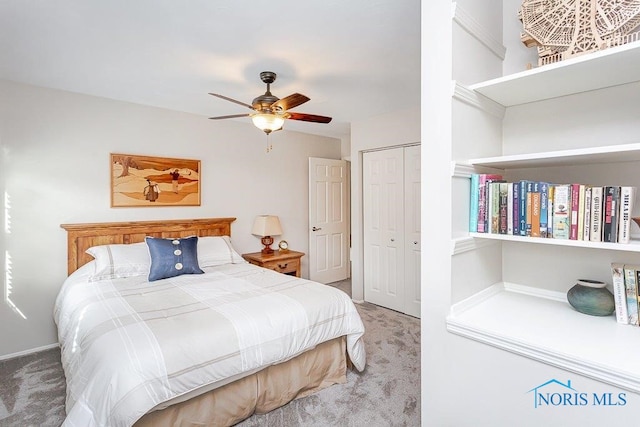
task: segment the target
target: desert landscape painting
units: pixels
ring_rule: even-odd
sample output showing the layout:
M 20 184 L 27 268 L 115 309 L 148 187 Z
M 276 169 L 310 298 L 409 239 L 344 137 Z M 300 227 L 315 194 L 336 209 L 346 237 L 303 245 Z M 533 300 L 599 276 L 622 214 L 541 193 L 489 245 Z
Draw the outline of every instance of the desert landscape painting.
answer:
M 145 156 L 125 154 L 111 154 L 111 207 L 138 207 L 161 206 L 199 206 L 201 202 L 200 197 L 200 161 L 196 160 Z

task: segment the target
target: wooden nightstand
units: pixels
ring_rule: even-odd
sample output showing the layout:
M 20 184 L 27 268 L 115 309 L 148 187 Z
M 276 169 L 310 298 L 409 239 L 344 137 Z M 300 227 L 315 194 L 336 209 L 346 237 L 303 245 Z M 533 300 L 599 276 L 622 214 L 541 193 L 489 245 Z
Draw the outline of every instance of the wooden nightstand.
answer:
M 252 264 L 265 268 L 273 270 L 281 273 L 300 277 L 301 273 L 301 257 L 305 255 L 304 253 L 290 250 L 285 252 L 277 250 L 270 254 L 263 254 L 260 252 L 244 254 L 242 256 L 243 258 Z

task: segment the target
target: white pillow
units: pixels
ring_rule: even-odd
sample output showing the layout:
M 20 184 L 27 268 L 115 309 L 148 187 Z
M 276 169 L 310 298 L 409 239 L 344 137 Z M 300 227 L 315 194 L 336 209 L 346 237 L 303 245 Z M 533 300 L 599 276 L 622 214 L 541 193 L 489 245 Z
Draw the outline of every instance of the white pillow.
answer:
M 86 250 L 86 252 L 95 258 L 96 266 L 94 274 L 89 277 L 90 282 L 101 280 L 130 277 L 148 274 L 150 270 L 151 260 L 147 246 L 144 242 L 130 244 L 115 244 L 95 246 Z
M 246 263 L 246 261 L 236 252 L 231 243 L 229 236 L 207 236 L 198 238 L 198 245 L 197 249 L 198 255 L 198 263 L 200 268 L 228 264 L 233 264 Z

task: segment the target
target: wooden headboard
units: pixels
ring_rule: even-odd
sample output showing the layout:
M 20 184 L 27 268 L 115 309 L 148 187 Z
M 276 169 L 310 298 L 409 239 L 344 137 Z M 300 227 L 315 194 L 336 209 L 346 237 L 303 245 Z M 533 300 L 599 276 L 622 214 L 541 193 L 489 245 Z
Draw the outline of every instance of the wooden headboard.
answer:
M 231 223 L 237 218 L 209 218 L 203 219 L 168 220 L 123 222 L 65 224 L 60 226 L 67 231 L 68 239 L 68 274 L 72 273 L 80 267 L 94 258 L 85 252 L 89 247 L 108 244 L 125 244 L 143 242 L 145 236 L 169 238 L 176 237 L 199 236 L 197 237 L 231 235 Z

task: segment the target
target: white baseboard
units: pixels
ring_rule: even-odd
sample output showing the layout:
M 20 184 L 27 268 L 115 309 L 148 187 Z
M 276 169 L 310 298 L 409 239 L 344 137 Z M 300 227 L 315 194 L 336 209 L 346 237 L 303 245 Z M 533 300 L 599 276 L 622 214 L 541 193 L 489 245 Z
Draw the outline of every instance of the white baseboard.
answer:
M 47 350 L 59 347 L 59 342 L 51 344 L 18 352 L 5 355 L 0 355 L 0 361 L 5 360 L 11 359 Z

